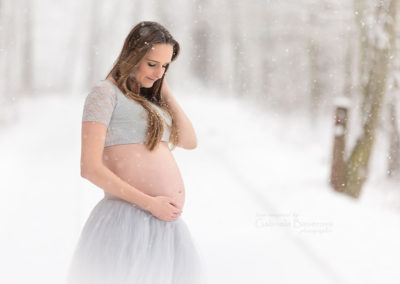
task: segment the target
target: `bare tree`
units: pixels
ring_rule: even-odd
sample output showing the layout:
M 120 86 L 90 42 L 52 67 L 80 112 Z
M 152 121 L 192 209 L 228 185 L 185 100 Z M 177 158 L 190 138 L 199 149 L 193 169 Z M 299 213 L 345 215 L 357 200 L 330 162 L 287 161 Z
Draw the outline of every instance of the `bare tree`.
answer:
M 310 31 L 307 38 L 308 53 L 309 63 L 309 81 L 310 103 L 310 114 L 311 121 L 314 121 L 318 111 L 321 99 L 321 84 L 319 76 L 320 72 L 319 63 L 319 48 L 313 30 L 317 26 L 317 18 L 318 14 L 317 7 L 318 7 L 315 3 L 311 3 L 309 11 L 308 28 Z
M 99 58 L 98 54 L 99 54 L 102 36 L 100 11 L 104 1 L 97 1 L 91 0 L 91 5 L 90 9 L 91 13 L 90 15 L 91 19 L 90 26 L 88 48 L 87 62 L 86 79 L 86 85 L 89 86 L 96 80 L 99 67 Z
M 390 178 L 396 177 L 400 178 L 400 141 L 399 126 L 397 122 L 398 121 L 397 110 L 397 102 L 394 96 L 392 96 L 389 105 L 389 123 L 390 121 L 389 128 L 390 126 L 389 135 L 389 143 L 388 164 L 388 168 L 387 173 Z M 396 83 L 396 91 L 398 92 L 399 89 Z
M 33 86 L 33 80 L 32 76 L 33 72 L 33 48 L 34 46 L 32 41 L 33 39 L 32 34 L 34 29 L 33 25 L 32 16 L 32 4 L 30 0 L 23 0 L 21 4 L 23 8 L 22 26 L 24 31 L 20 40 L 21 40 L 23 44 L 22 51 L 22 59 L 23 57 L 21 69 L 22 76 L 21 85 L 25 91 L 32 90 Z
M 355 0 L 355 5 L 357 18 L 360 34 L 361 56 L 360 61 L 360 80 L 361 94 L 363 99 L 362 106 L 362 132 L 356 143 L 346 164 L 346 171 L 344 192 L 353 197 L 357 198 L 368 175 L 368 169 L 370 156 L 372 151 L 375 138 L 375 133 L 377 128 L 386 89 L 386 85 L 389 69 L 389 54 L 394 42 L 395 34 L 395 22 L 396 16 L 397 0 L 387 0 L 374 3 L 370 10 L 361 0 Z M 373 27 L 366 25 L 367 20 L 367 16 L 374 19 Z
M 233 51 L 234 64 L 232 72 L 233 72 L 233 82 L 232 86 L 235 93 L 240 96 L 243 96 L 248 88 L 249 76 L 249 70 L 246 63 L 249 59 L 246 60 L 245 45 L 245 38 L 244 38 L 240 28 L 241 26 L 241 14 L 243 10 L 241 9 L 240 4 L 242 2 L 232 2 L 231 9 L 230 25 L 231 29 L 231 44 Z
M 397 32 L 397 35 L 391 54 L 390 66 L 391 74 L 388 85 L 388 93 L 389 97 L 388 101 L 387 108 L 388 125 L 384 124 L 389 128 L 388 130 L 389 146 L 387 158 L 388 165 L 387 166 L 387 176 L 390 178 L 400 178 L 400 132 L 398 121 L 399 121 L 398 110 L 398 94 L 400 90 L 400 59 L 398 55 L 400 51 L 400 41 L 398 37 L 400 32 Z M 395 22 L 398 24 L 398 21 Z
M 210 59 L 211 50 L 210 43 L 211 29 L 207 20 L 206 14 L 208 9 L 208 4 L 207 0 L 194 0 L 194 15 L 193 35 L 194 53 L 192 59 L 192 72 L 204 82 L 202 83 L 208 84 L 210 79 Z

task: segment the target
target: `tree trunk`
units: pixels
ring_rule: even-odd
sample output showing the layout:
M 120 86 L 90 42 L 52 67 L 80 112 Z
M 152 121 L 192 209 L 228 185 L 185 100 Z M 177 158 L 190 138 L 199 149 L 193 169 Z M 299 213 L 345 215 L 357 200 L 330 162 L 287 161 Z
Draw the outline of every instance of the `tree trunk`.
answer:
M 318 53 L 319 53 L 318 46 L 316 42 L 315 34 L 313 30 L 316 24 L 316 11 L 317 6 L 313 5 L 310 10 L 309 17 L 309 27 L 310 31 L 307 44 L 308 46 L 309 71 L 310 72 L 309 79 L 310 104 L 310 114 L 311 122 L 315 122 L 315 118 L 316 118 L 320 104 L 321 98 L 321 90 L 319 74 L 320 74 L 318 59 L 319 58 Z
M 375 138 L 375 133 L 380 115 L 386 89 L 386 80 L 388 75 L 389 55 L 390 47 L 393 46 L 395 35 L 395 29 L 394 25 L 395 21 L 397 1 L 395 0 L 381 1 L 376 8 L 376 25 L 382 25 L 382 29 L 387 35 L 389 42 L 382 43 L 382 38 L 376 38 L 370 37 L 369 48 L 363 54 L 371 54 L 370 64 L 363 69 L 364 74 L 361 74 L 361 78 L 365 78 L 366 73 L 368 76 L 368 81 L 364 89 L 362 88 L 366 113 L 363 113 L 363 127 L 361 136 L 357 139 L 356 143 L 346 164 L 345 193 L 355 198 L 359 197 L 363 185 L 367 179 L 369 162 Z M 368 59 L 361 57 L 362 61 Z
M 232 6 L 230 7 L 231 11 L 230 28 L 231 26 L 231 42 L 233 50 L 234 65 L 232 70 L 233 74 L 233 80 L 232 84 L 234 93 L 239 97 L 243 97 L 248 90 L 249 74 L 249 70 L 246 66 L 246 60 L 250 60 L 245 54 L 245 44 L 243 35 L 241 29 L 241 18 L 242 12 L 241 2 L 240 1 L 236 2 L 233 2 Z
M 24 8 L 23 26 L 24 32 L 22 39 L 23 43 L 22 52 L 22 57 L 23 59 L 21 68 L 22 70 L 22 76 L 21 85 L 24 91 L 32 94 L 32 92 L 28 92 L 33 89 L 33 80 L 32 76 L 33 64 L 33 49 L 34 45 L 32 43 L 33 22 L 32 19 L 32 4 L 30 0 L 24 0 L 22 4 L 23 4 Z
M 98 72 L 99 60 L 98 56 L 100 48 L 101 29 L 100 26 L 100 15 L 101 8 L 103 4 L 103 1 L 99 1 L 91 0 L 90 2 L 91 10 L 90 16 L 91 18 L 89 36 L 88 47 L 87 64 L 85 85 L 87 87 L 91 86 L 96 79 Z
M 396 101 L 394 97 L 391 99 L 389 107 L 390 125 L 390 142 L 388 160 L 388 172 L 387 170 L 388 177 L 400 177 L 400 138 L 397 121 Z
M 210 32 L 210 28 L 206 20 L 207 9 L 208 3 L 206 0 L 195 0 L 194 4 L 196 8 L 195 10 L 193 30 L 194 52 L 192 62 L 192 70 L 194 75 L 202 80 L 205 85 L 208 85 L 210 80 L 210 67 L 211 62 Z

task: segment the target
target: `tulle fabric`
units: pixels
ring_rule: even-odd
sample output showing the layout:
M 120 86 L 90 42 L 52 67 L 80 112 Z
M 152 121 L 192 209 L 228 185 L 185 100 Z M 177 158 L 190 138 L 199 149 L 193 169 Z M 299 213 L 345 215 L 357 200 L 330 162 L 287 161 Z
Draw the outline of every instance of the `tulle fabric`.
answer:
M 107 193 L 104 198 L 95 206 L 85 224 L 74 252 L 65 283 L 70 284 L 137 284 L 190 284 L 205 283 L 203 265 L 189 231 L 181 217 L 171 222 L 163 221 L 134 205 Z

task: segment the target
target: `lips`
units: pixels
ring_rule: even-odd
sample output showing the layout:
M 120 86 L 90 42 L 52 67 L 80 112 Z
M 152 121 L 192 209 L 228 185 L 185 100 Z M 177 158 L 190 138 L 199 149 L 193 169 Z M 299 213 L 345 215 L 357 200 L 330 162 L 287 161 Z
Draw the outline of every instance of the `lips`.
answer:
M 153 79 L 149 77 L 147 77 L 148 80 L 155 81 L 157 79 Z

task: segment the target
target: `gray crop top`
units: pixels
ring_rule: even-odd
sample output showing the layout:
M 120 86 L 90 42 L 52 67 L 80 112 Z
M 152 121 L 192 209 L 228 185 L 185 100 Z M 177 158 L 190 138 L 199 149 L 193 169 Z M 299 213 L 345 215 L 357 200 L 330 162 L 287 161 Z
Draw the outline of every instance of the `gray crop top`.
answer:
M 146 137 L 147 119 L 147 112 L 140 104 L 128 98 L 120 91 L 118 87 L 108 80 L 102 80 L 94 86 L 85 99 L 83 112 L 82 121 L 94 121 L 99 122 L 107 126 L 106 138 L 104 147 L 115 145 L 124 144 L 141 143 L 145 142 Z M 169 127 L 171 124 L 171 120 L 168 115 L 158 106 L 150 102 L 150 103 L 164 119 L 164 132 L 161 141 L 169 141 L 170 132 L 166 122 L 167 120 Z

